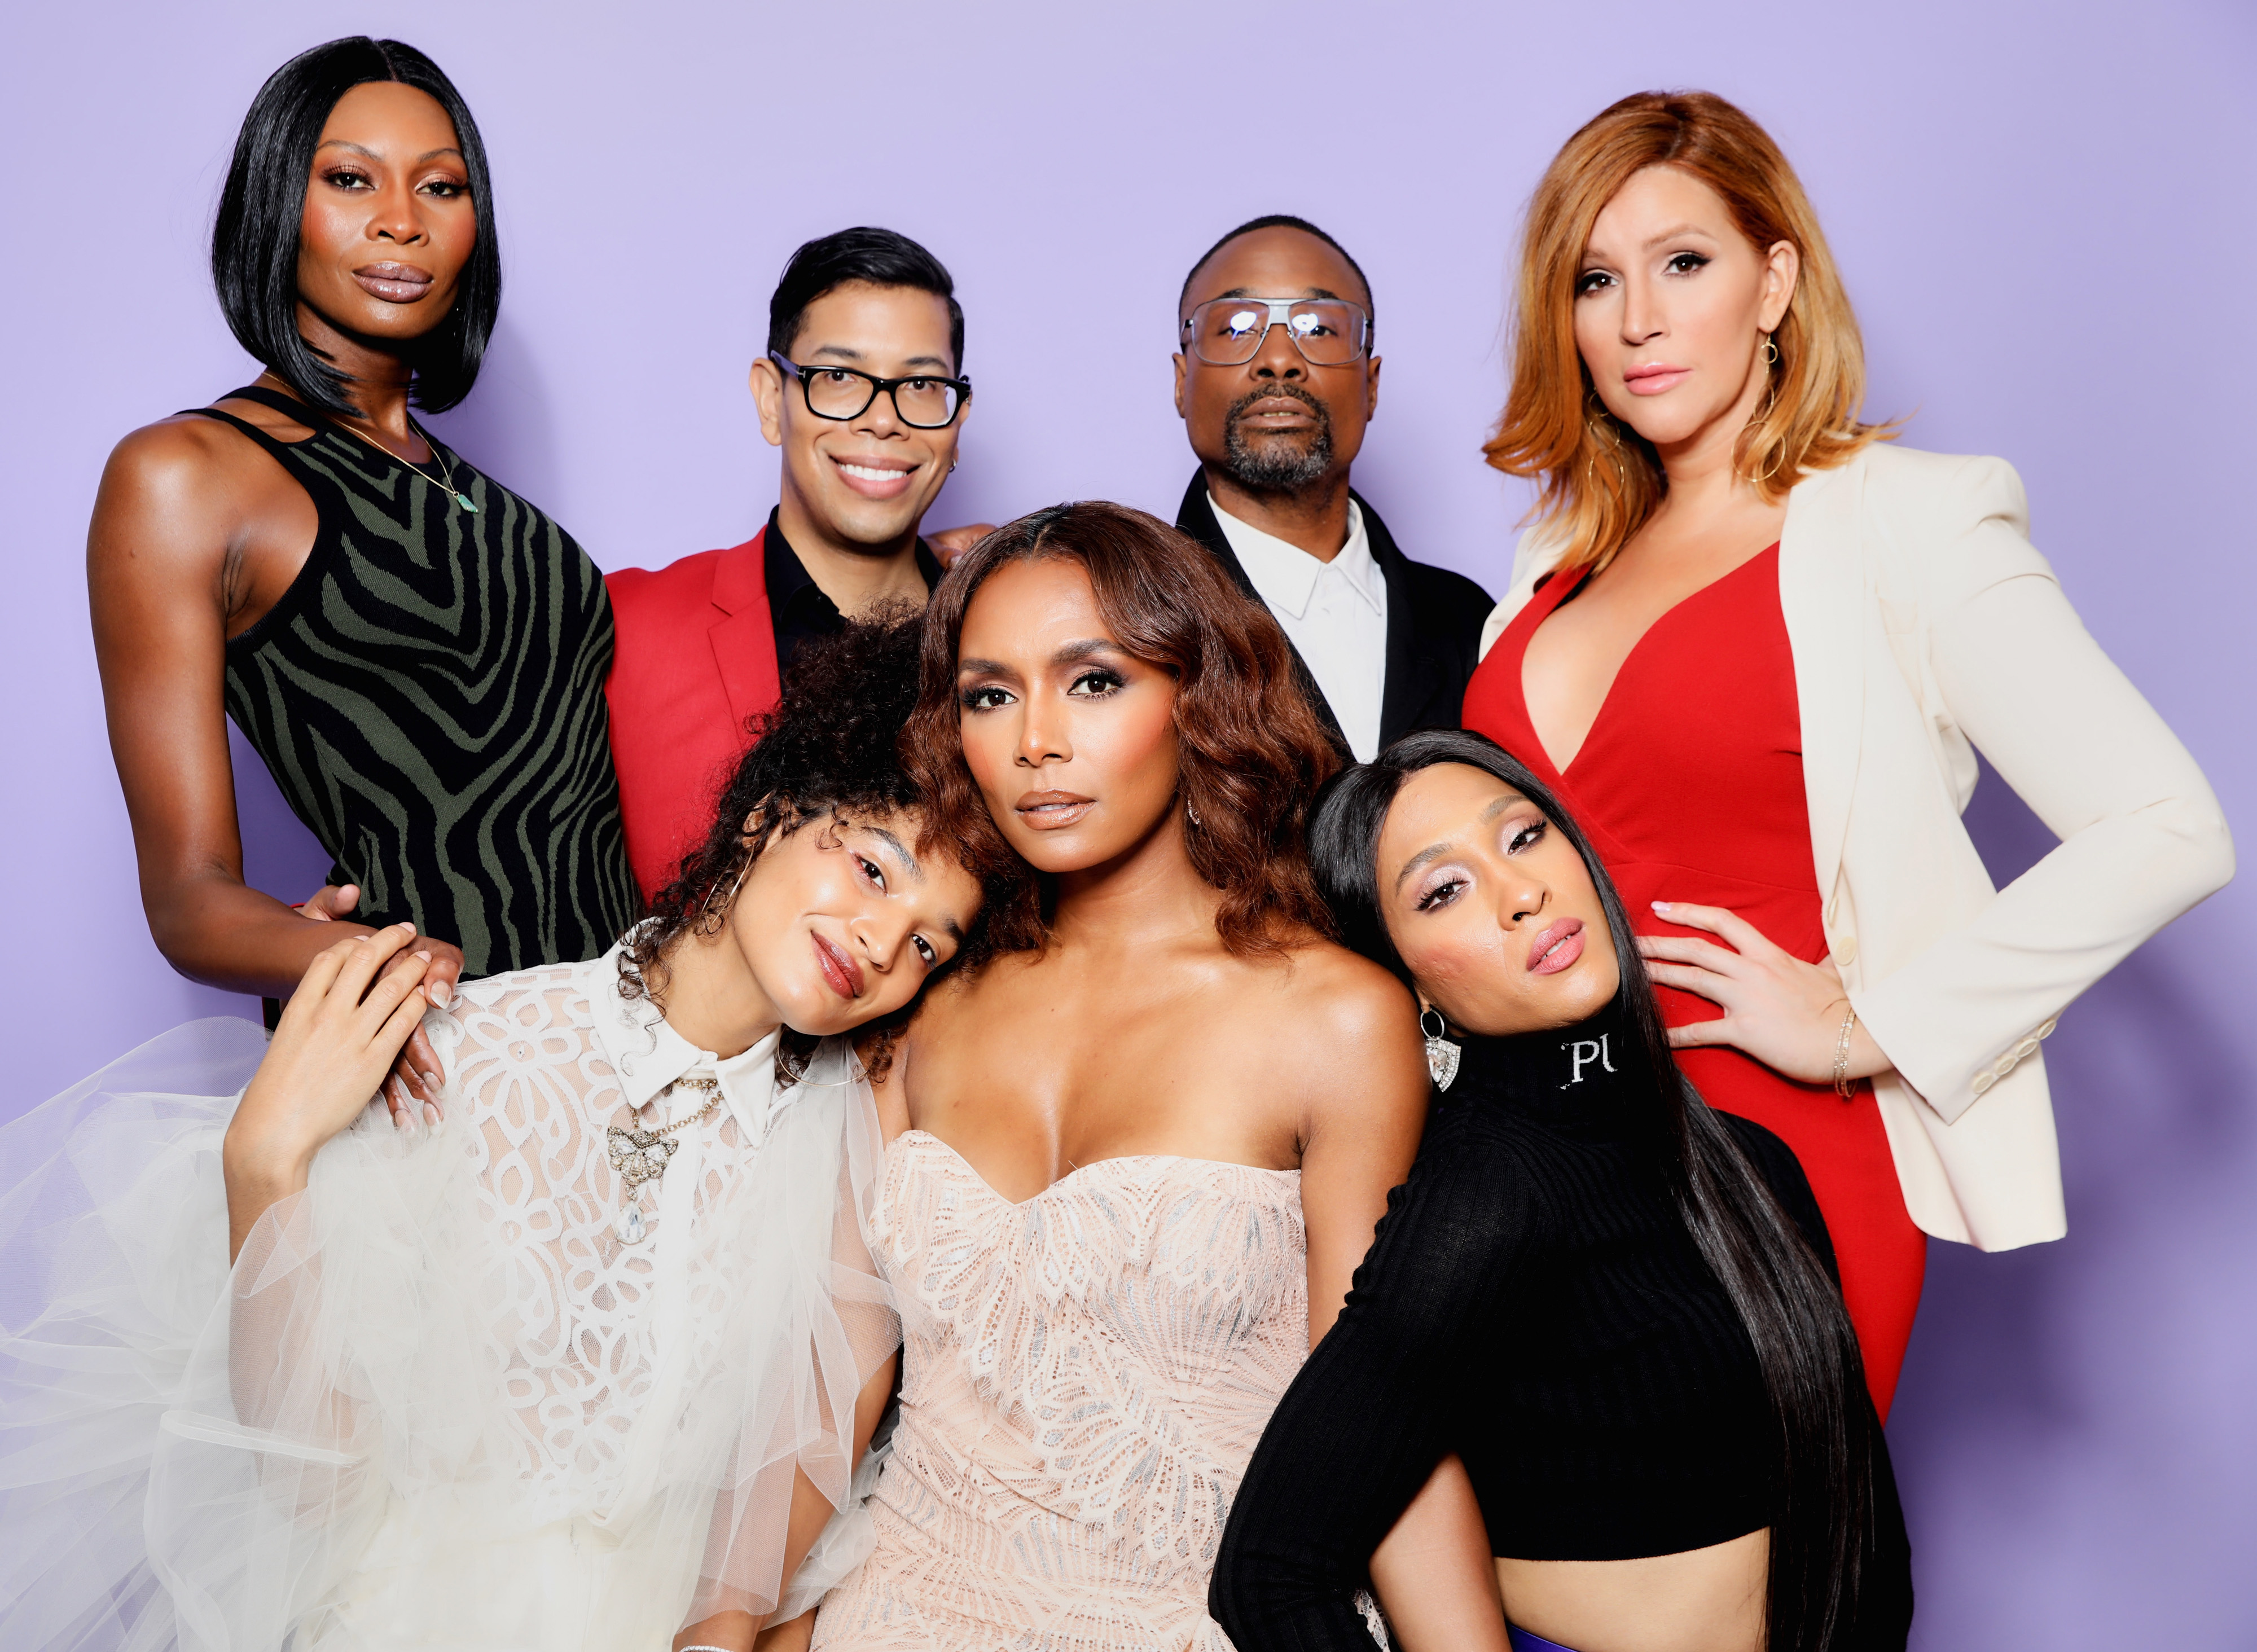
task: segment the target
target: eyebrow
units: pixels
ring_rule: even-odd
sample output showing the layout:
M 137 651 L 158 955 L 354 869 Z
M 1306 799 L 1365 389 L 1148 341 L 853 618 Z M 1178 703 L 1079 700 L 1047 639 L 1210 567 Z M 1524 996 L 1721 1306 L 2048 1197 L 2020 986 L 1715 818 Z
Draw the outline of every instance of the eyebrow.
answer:
M 317 150 L 333 147 L 343 148 L 364 156 L 372 160 L 381 161 L 384 158 L 376 152 L 352 141 L 340 138 L 331 138 L 317 145 Z M 417 157 L 414 164 L 419 166 L 442 157 L 452 157 L 459 161 L 463 158 L 458 149 L 450 146 L 435 149 Z
M 1391 887 L 1397 889 L 1415 872 L 1451 852 L 1456 845 L 1447 841 L 1433 844 L 1410 858 L 1397 874 Z M 1517 791 L 1509 790 L 1482 810 L 1479 822 L 1486 826 L 1514 806 L 1529 801 Z
M 897 860 L 910 880 L 922 887 L 927 881 L 923 867 L 916 857 L 898 836 L 883 827 L 867 825 L 863 829 L 881 842 Z M 943 916 L 941 925 L 959 950 L 965 940 L 965 932 L 960 924 L 952 916 Z
M 809 352 L 810 358 L 819 357 L 831 357 L 855 363 L 866 362 L 869 357 L 864 352 L 846 345 L 825 344 Z M 910 377 L 921 371 L 937 369 L 945 377 L 952 366 L 945 358 L 934 356 L 917 356 L 904 358 L 903 366 L 911 371 Z
M 1685 222 L 1670 227 L 1660 233 L 1648 238 L 1642 244 L 1642 250 L 1649 251 L 1663 243 L 1689 235 L 1697 235 L 1709 239 L 1716 238 L 1710 231 L 1696 224 Z
M 1108 638 L 1072 639 L 1055 648 L 1047 662 L 1054 667 L 1100 657 L 1133 658 L 1130 653 Z M 1016 678 L 1016 669 L 1002 661 L 970 656 L 959 660 L 959 675 L 990 674 Z
M 873 825 L 864 829 L 888 848 L 913 881 L 921 885 L 925 881 L 923 872 L 916 858 L 895 834 L 884 828 Z

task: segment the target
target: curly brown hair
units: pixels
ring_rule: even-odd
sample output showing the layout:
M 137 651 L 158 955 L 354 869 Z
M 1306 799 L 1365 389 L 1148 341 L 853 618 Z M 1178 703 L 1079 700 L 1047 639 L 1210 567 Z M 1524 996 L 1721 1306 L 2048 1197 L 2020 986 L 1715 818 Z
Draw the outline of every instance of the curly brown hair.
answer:
M 810 824 L 857 815 L 909 813 L 919 815 L 918 854 L 944 844 L 982 886 L 983 904 L 949 968 L 976 968 L 997 950 L 990 915 L 1032 905 L 1032 872 L 1008 845 L 978 796 L 952 801 L 920 782 L 903 761 L 902 735 L 917 700 L 921 639 L 914 610 L 896 606 L 800 649 L 775 707 L 752 723 L 754 741 L 724 790 L 705 840 L 683 858 L 671 881 L 653 899 L 647 918 L 626 935 L 619 971 L 625 995 L 662 999 L 667 985 L 667 955 L 688 933 L 711 933 L 725 920 L 736 890 L 775 832 L 790 835 Z M 796 1077 L 819 1041 L 786 1029 L 779 1053 L 779 1070 Z M 888 1025 L 906 1018 L 906 1011 L 879 1023 L 862 1044 L 874 1077 L 882 1077 Z M 756 815 L 769 830 L 748 837 L 744 825 Z
M 1194 868 L 1223 895 L 1216 921 L 1220 937 L 1234 955 L 1279 950 L 1311 936 L 1333 935 L 1332 917 L 1317 891 L 1305 838 L 1313 794 L 1340 765 L 1334 748 L 1295 681 L 1289 642 L 1270 611 L 1239 591 L 1206 548 L 1150 515 L 1114 503 L 1086 500 L 1042 509 L 996 530 L 958 560 L 935 592 L 923 620 L 922 692 L 903 738 L 906 762 L 919 787 L 952 819 L 985 806 L 962 752 L 957 661 L 964 618 L 980 584 L 1001 567 L 1051 558 L 1080 564 L 1114 640 L 1130 654 L 1166 669 L 1177 681 L 1173 717 L 1180 744 L 1180 791 L 1187 808 L 1185 842 Z M 996 907 L 989 919 L 995 946 L 1005 950 L 1039 948 L 1048 929 L 1031 901 L 1023 909 Z

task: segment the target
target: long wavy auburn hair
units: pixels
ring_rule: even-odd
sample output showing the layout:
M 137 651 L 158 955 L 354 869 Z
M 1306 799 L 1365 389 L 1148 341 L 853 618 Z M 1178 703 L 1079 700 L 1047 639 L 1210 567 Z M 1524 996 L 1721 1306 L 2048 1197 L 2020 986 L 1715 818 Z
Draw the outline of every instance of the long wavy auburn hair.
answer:
M 1558 529 L 1567 541 L 1559 570 L 1603 567 L 1658 507 L 1667 482 L 1652 447 L 1603 407 L 1574 340 L 1575 286 L 1595 218 L 1633 174 L 1649 166 L 1670 166 L 1705 183 L 1723 200 L 1738 229 L 1761 251 L 1782 241 L 1795 247 L 1801 265 L 1794 294 L 1772 340 L 1778 352 L 1770 396 L 1736 441 L 1735 466 L 1767 500 L 1778 498 L 1806 474 L 1837 467 L 1893 427 L 1860 422 L 1866 377 L 1859 328 L 1815 215 L 1794 170 L 1770 136 L 1738 107 L 1711 93 L 1645 91 L 1619 100 L 1577 131 L 1555 156 L 1530 201 L 1518 280 L 1511 389 L 1495 435 L 1483 448 L 1489 463 L 1510 475 L 1541 479 L 1533 519 Z
M 986 806 L 963 753 L 957 664 L 965 618 L 982 582 L 1004 566 L 1049 559 L 1077 563 L 1088 574 L 1098 610 L 1113 639 L 1129 654 L 1165 669 L 1176 681 L 1174 720 L 1179 740 L 1179 784 L 1188 855 L 1201 878 L 1222 893 L 1216 928 L 1233 954 L 1273 952 L 1334 930 L 1310 866 L 1305 839 L 1309 808 L 1320 785 L 1340 766 L 1327 737 L 1294 681 L 1290 646 L 1273 616 L 1235 588 L 1206 549 L 1152 516 L 1116 504 L 1091 500 L 1055 505 L 1019 519 L 979 541 L 943 578 L 924 613 L 920 699 L 903 734 L 903 758 L 917 786 L 945 819 Z M 998 948 L 1040 948 L 1055 891 L 1044 879 L 1041 910 L 990 911 L 989 928 Z

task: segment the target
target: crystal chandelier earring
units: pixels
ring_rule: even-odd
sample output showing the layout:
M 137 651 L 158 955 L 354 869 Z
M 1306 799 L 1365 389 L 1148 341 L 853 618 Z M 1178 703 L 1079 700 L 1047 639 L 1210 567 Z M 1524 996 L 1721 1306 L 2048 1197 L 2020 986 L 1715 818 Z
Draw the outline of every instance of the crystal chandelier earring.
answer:
M 1428 1007 L 1421 1012 L 1419 1027 L 1425 1036 L 1426 1056 L 1431 1077 L 1438 1091 L 1447 1091 L 1458 1072 L 1461 1054 L 1461 1048 L 1446 1040 L 1447 1024 L 1439 1012 Z

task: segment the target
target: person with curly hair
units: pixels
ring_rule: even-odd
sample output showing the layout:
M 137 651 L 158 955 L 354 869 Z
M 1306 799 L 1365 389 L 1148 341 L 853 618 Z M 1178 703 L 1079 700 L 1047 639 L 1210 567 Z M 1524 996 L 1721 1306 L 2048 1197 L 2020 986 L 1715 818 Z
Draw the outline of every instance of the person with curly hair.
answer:
M 888 1148 L 868 1229 L 872 1255 L 905 1321 L 900 1418 L 869 1505 L 877 1547 L 818 1612 L 813 1645 L 828 1652 L 1040 1646 L 1103 1649 L 1227 1646 L 1205 1609 L 1209 1572 L 1238 1482 L 1272 1408 L 1339 1309 L 1387 1198 L 1410 1169 L 1426 1114 L 1427 1080 L 1410 993 L 1384 970 L 1335 943 L 1303 841 L 1309 801 L 1339 759 L 1295 680 L 1286 636 L 1196 542 L 1147 515 L 1114 504 L 1077 503 L 1035 512 L 984 539 L 943 580 L 925 613 L 923 692 L 907 738 L 910 764 L 944 816 L 984 812 L 1039 874 L 1039 900 L 991 912 L 1000 957 L 926 997 L 876 1091 Z M 1477 1507 L 1458 1470 L 1372 1560 L 1387 1608 L 1439 1645 L 1494 1606 Z
M 33 1168 L 0 1197 L 0 1239 L 45 1288 L 37 1317 L 0 1337 L 0 1524 L 19 1539 L 18 1564 L 0 1578 L 0 1621 L 9 1644 L 74 1648 L 195 1644 L 405 1652 L 442 1647 L 750 1648 L 763 1620 L 801 1613 L 869 1544 L 849 1480 L 889 1390 L 899 1330 L 860 1236 L 882 1149 L 868 1082 L 844 1036 L 900 1011 L 930 981 L 988 950 L 983 909 L 1027 907 L 1022 870 L 983 810 L 935 799 L 905 770 L 896 742 L 916 696 L 916 627 L 860 627 L 810 650 L 652 917 L 595 960 L 521 970 L 461 985 L 444 1009 L 428 1004 L 407 924 L 343 941 L 315 959 L 272 1039 L 231 1018 L 196 1022 L 155 1041 L 0 1133 L 4 1162 Z M 419 1025 L 446 1061 L 435 1110 L 397 1128 L 371 1098 Z

